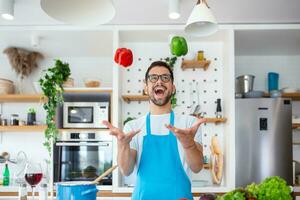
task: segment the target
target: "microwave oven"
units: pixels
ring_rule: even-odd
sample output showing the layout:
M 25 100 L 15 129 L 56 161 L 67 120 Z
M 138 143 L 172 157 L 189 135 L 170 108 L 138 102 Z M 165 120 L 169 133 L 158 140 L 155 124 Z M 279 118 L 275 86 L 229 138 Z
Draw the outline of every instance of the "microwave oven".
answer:
M 104 120 L 109 121 L 109 102 L 64 102 L 63 109 L 63 127 L 66 128 L 107 128 L 106 126 L 102 124 L 103 119 Z

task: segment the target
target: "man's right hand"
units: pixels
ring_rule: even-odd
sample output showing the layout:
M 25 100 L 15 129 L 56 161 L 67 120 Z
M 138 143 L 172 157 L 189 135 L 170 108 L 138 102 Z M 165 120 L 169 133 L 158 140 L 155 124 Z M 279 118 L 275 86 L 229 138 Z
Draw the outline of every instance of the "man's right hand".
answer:
M 123 175 L 127 176 L 133 172 L 136 161 L 136 157 L 137 153 L 136 150 L 130 149 L 130 142 L 132 139 L 140 130 L 136 131 L 132 131 L 126 134 L 124 132 L 117 128 L 107 121 L 103 121 L 102 123 L 109 129 L 110 133 L 110 135 L 112 135 L 116 137 L 118 142 L 118 152 L 117 159 L 118 165 Z
M 116 127 L 113 126 L 110 122 L 106 121 L 102 121 L 102 122 L 110 131 L 110 135 L 112 135 L 116 137 L 119 145 L 121 145 L 123 147 L 129 145 L 130 142 L 135 135 L 140 132 L 140 130 L 134 131 L 132 131 L 126 134 L 122 131 Z

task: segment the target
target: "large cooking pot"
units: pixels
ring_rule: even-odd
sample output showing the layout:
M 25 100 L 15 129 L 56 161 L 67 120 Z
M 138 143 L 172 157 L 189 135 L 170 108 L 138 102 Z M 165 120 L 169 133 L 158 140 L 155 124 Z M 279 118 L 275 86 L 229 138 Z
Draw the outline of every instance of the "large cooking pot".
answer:
M 56 193 L 57 200 L 96 200 L 96 198 L 98 190 L 97 186 L 93 182 L 85 181 L 74 181 L 70 182 L 64 182 L 58 183 L 57 182 L 56 187 L 57 195 Z
M 236 78 L 236 93 L 239 94 L 244 94 L 253 90 L 254 78 L 256 77 L 253 75 L 241 75 Z
M 56 183 L 56 187 L 57 195 L 56 193 L 57 200 L 96 200 L 97 193 L 99 189 L 97 188 L 96 184 L 115 169 L 117 168 L 117 166 L 113 166 L 107 170 L 100 176 L 92 182 L 88 181 L 80 181 L 64 182 Z

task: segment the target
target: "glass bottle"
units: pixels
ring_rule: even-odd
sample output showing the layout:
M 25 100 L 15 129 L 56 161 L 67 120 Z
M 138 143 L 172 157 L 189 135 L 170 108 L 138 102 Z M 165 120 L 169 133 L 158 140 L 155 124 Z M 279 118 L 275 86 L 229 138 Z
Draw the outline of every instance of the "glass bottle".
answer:
M 216 118 L 222 118 L 222 112 L 221 103 L 221 99 L 217 99 L 216 115 Z
M 48 190 L 47 185 L 48 184 L 44 183 L 40 185 L 39 192 L 39 200 L 47 200 L 48 196 Z
M 21 183 L 19 187 L 18 200 L 27 200 L 27 187 L 26 183 L 22 183 L 22 185 Z
M 10 182 L 10 174 L 8 166 L 8 164 L 6 161 L 5 166 L 3 173 L 3 186 L 9 186 Z

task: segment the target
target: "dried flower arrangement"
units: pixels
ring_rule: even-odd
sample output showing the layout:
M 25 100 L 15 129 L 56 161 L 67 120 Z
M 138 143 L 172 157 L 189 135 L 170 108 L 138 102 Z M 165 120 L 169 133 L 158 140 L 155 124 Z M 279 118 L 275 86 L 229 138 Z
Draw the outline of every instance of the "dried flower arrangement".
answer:
M 8 47 L 2 52 L 8 56 L 11 67 L 15 70 L 17 74 L 21 76 L 21 80 L 22 79 L 27 76 L 31 73 L 37 68 L 38 68 L 37 62 L 39 59 L 43 59 L 43 55 L 41 53 L 37 52 L 33 52 L 20 48 L 12 47 Z

